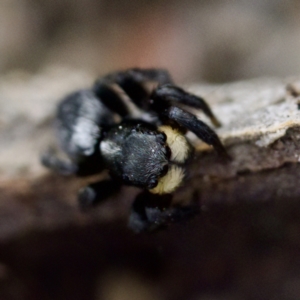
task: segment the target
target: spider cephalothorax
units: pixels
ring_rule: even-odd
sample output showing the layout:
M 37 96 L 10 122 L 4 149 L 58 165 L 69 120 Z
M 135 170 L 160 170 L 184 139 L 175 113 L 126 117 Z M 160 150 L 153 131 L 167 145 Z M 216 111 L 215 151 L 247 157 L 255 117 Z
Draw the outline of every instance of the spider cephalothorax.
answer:
M 184 169 L 180 166 L 188 159 L 191 147 L 183 135 L 169 126 L 161 126 L 157 128 L 151 124 L 141 121 L 125 121 L 112 127 L 104 136 L 100 144 L 100 152 L 103 158 L 105 165 L 109 168 L 111 175 L 121 179 L 125 184 L 132 185 L 146 189 L 153 193 L 159 194 L 172 193 L 181 183 L 184 177 Z
M 62 148 L 70 159 L 64 161 L 58 158 L 54 153 L 49 151 L 42 157 L 42 161 L 45 166 L 65 174 L 92 175 L 106 168 L 111 174 L 112 182 L 116 187 L 122 184 L 137 186 L 146 190 L 153 194 L 169 194 L 175 191 L 183 181 L 185 174 L 185 164 L 192 152 L 192 147 L 183 134 L 189 130 L 206 143 L 213 146 L 219 154 L 226 156 L 226 152 L 216 133 L 207 125 L 183 107 L 201 109 L 211 120 L 216 127 L 220 125 L 204 100 L 174 85 L 172 80 L 167 71 L 159 69 L 130 69 L 125 71 L 112 73 L 97 80 L 91 89 L 77 91 L 69 95 L 58 104 L 56 122 L 57 134 Z M 96 203 L 110 192 L 103 192 L 103 183 L 99 182 L 88 186 L 81 190 L 79 198 L 82 204 Z

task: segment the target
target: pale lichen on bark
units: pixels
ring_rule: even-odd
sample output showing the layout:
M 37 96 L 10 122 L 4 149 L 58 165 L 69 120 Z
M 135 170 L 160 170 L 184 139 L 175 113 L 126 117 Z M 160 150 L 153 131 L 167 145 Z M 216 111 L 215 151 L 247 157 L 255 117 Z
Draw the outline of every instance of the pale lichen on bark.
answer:
M 232 175 L 242 171 L 256 171 L 267 169 L 276 168 L 288 162 L 299 162 L 300 149 L 298 139 L 299 141 L 300 112 L 297 106 L 297 97 L 293 96 L 287 89 L 287 85 L 292 84 L 297 84 L 298 80 L 294 78 L 280 79 L 274 79 L 263 78 L 220 85 L 195 85 L 190 90 L 204 97 L 212 106 L 214 111 L 221 121 L 223 126 L 216 131 L 227 148 L 232 157 L 233 161 L 224 171 L 228 175 Z M 208 147 L 202 143 L 197 143 L 198 150 L 206 149 Z M 206 170 L 211 169 L 211 165 L 205 165 Z

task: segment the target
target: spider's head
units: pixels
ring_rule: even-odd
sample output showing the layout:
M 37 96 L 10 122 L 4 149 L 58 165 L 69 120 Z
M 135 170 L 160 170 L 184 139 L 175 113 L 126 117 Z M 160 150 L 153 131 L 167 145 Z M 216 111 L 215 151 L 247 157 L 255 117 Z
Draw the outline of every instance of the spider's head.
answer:
M 177 132 L 168 127 L 164 126 L 159 131 L 151 125 L 143 122 L 137 124 L 133 124 L 127 121 L 122 123 L 110 130 L 100 144 L 100 151 L 112 176 L 116 177 L 122 180 L 125 184 L 132 185 L 147 189 L 152 193 L 161 194 L 172 193 L 181 183 L 184 177 L 184 171 L 179 164 L 183 163 L 188 156 L 189 148 L 185 138 Z

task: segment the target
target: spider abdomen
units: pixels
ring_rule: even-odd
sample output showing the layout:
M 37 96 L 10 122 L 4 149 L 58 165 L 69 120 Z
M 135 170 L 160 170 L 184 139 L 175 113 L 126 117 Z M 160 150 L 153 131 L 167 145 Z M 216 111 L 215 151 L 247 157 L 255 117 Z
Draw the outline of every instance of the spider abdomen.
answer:
M 67 96 L 58 106 L 56 124 L 58 137 L 61 145 L 68 155 L 77 161 L 79 161 L 83 158 L 92 155 L 99 140 L 102 130 L 102 124 L 112 124 L 113 120 L 113 115 L 100 101 L 91 90 L 81 90 Z

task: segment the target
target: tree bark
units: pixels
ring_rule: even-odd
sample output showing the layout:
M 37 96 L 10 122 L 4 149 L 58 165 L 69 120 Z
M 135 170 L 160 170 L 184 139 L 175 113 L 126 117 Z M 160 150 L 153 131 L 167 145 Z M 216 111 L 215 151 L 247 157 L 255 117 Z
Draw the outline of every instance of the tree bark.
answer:
M 298 286 L 300 271 L 295 266 L 300 263 L 299 214 L 300 137 L 299 82 L 298 78 L 276 79 L 258 79 L 221 85 L 197 84 L 188 86 L 188 90 L 204 97 L 222 123 L 222 127 L 216 130 L 232 159 L 225 163 L 206 145 L 198 141 L 190 133 L 189 138 L 195 143 L 197 151 L 189 167 L 189 176 L 186 182 L 174 195 L 175 201 L 181 203 L 195 203 L 201 207 L 201 214 L 187 224 L 177 224 L 165 231 L 151 235 L 133 235 L 126 226 L 130 205 L 140 190 L 130 187 L 123 187 L 121 192 L 96 208 L 84 213 L 78 209 L 76 198 L 77 190 L 88 182 L 107 177 L 106 173 L 89 179 L 67 178 L 51 173 L 40 165 L 39 156 L 53 141 L 51 122 L 57 101 L 67 92 L 92 85 L 93 75 L 78 71 L 59 69 L 49 69 L 38 75 L 15 74 L 2 78 L 0 85 L 0 206 L 0 257 L 3 265 L 0 269 L 0 278 L 5 286 L 2 290 L 3 299 L 72 299 L 107 299 L 109 293 L 113 294 L 112 299 L 117 299 L 116 282 L 128 278 L 125 285 L 120 284 L 120 289 L 131 296 L 142 286 L 144 299 L 191 299 L 205 294 L 215 295 L 215 299 L 240 299 L 246 295 L 250 299 L 271 299 L 280 294 L 279 299 L 298 299 L 300 295 Z M 132 291 L 125 291 L 128 285 L 133 286 Z M 200 112 L 199 117 L 209 123 Z M 14 296 L 13 289 L 21 292 Z

